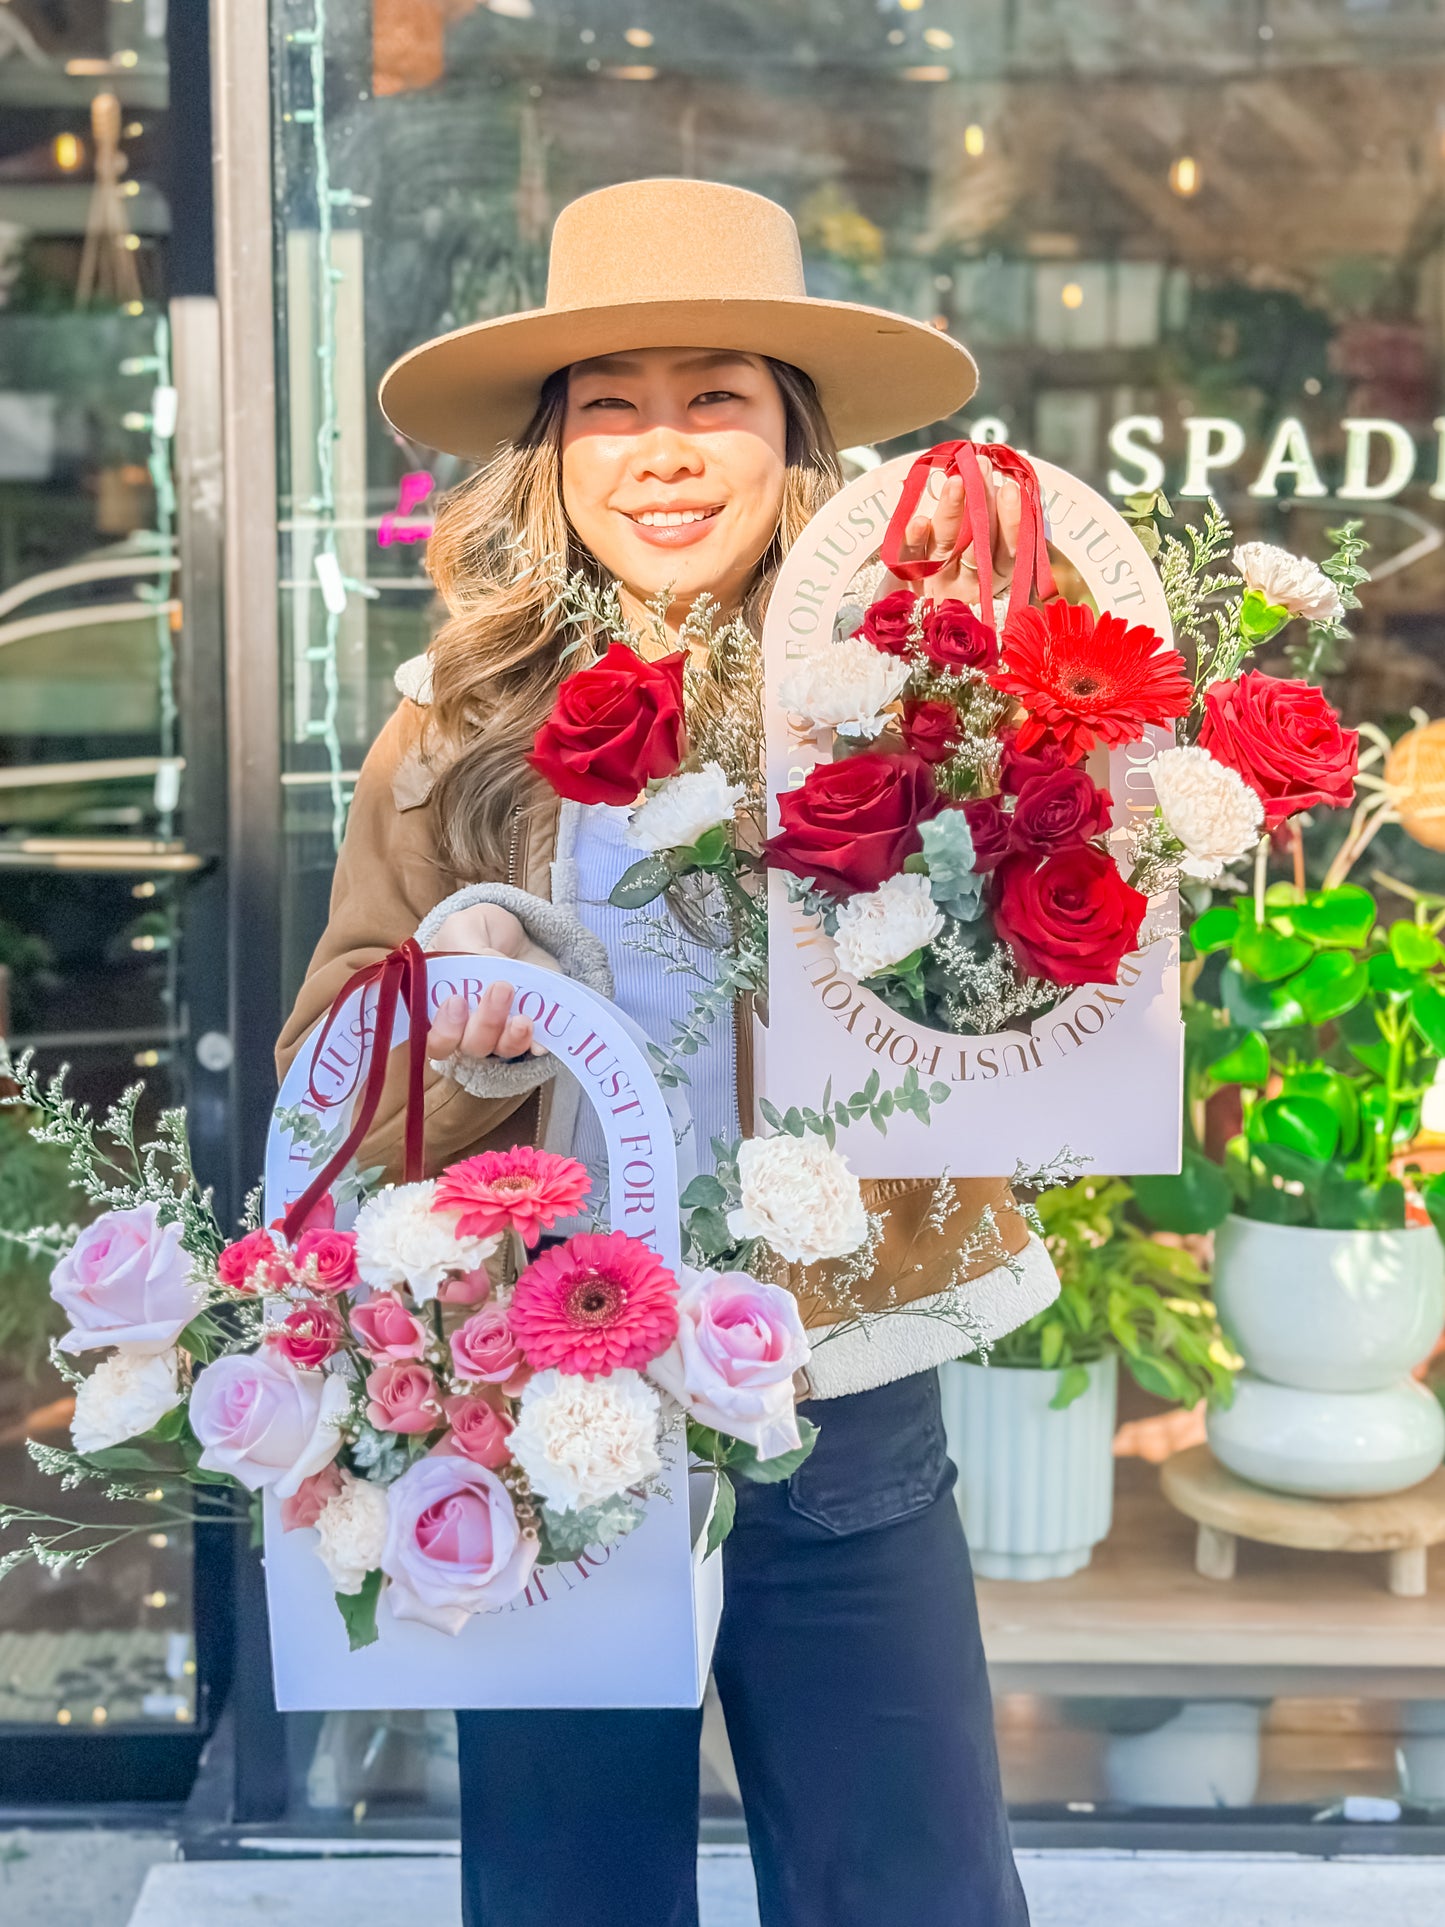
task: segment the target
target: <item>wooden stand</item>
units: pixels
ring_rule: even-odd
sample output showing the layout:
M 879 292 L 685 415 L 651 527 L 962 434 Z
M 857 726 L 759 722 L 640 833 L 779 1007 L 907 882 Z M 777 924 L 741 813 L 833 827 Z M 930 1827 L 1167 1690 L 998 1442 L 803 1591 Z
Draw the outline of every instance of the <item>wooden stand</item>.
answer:
M 1237 1544 L 1240 1538 L 1279 1546 L 1330 1552 L 1387 1554 L 1387 1589 L 1399 1597 L 1422 1597 L 1427 1591 L 1427 1548 L 1445 1541 L 1445 1467 L 1405 1492 L 1373 1498 L 1329 1500 L 1280 1494 L 1251 1484 L 1228 1472 L 1202 1444 L 1166 1460 L 1161 1470 L 1161 1488 L 1171 1504 L 1198 1524 L 1195 1563 L 1200 1575 L 1224 1582 L 1235 1577 Z

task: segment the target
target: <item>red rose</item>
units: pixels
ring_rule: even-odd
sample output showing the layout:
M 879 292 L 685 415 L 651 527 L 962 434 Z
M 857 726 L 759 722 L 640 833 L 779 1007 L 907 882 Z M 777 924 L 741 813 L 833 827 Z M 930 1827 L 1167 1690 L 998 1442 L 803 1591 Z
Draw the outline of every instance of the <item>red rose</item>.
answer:
M 861 636 L 885 653 L 902 657 L 909 652 L 916 598 L 914 592 L 905 589 L 893 592 L 869 606 L 860 628 L 853 633 Z
M 1259 796 L 1264 806 L 1266 828 L 1272 830 L 1286 819 L 1317 804 L 1346 807 L 1353 798 L 1358 762 L 1358 731 L 1342 729 L 1339 716 L 1317 687 L 1305 682 L 1277 678 L 1251 670 L 1235 681 L 1218 681 L 1208 688 L 1198 743 L 1218 761 L 1234 769 Z
M 298 1305 L 279 1325 L 268 1328 L 265 1340 L 300 1370 L 316 1370 L 338 1349 L 343 1334 L 341 1323 L 332 1307 L 319 1300 L 307 1300 Z
M 359 1283 L 356 1261 L 356 1241 L 354 1233 L 320 1229 L 303 1232 L 293 1249 L 293 1263 L 298 1271 L 309 1263 L 315 1268 L 314 1287 L 322 1291 L 341 1291 Z
M 822 889 L 842 896 L 873 889 L 901 870 L 906 857 L 922 849 L 919 825 L 944 807 L 935 790 L 929 766 L 917 755 L 868 752 L 813 767 L 800 788 L 779 797 L 782 828 L 764 847 L 768 864 L 814 880 Z
M 994 869 L 1010 851 L 1010 820 L 998 797 L 967 801 L 961 806 L 968 823 L 974 844 L 974 869 L 981 874 Z
M 957 712 L 952 704 L 938 700 L 905 702 L 902 720 L 902 735 L 909 749 L 931 765 L 946 760 L 958 746 L 960 736 Z
M 1061 985 L 1115 982 L 1121 959 L 1136 946 L 1148 899 L 1124 880 L 1108 853 L 1081 843 L 1045 857 L 1041 864 L 1028 855 L 1010 856 L 997 868 L 992 905 L 996 931 L 1010 946 L 1020 967 L 1027 973 Z
M 999 663 L 998 639 L 961 600 L 946 599 L 931 609 L 924 622 L 924 646 L 930 662 L 939 670 L 992 669 Z
M 632 804 L 647 782 L 675 774 L 687 751 L 682 693 L 685 652 L 680 651 L 649 664 L 624 644 L 613 643 L 598 663 L 567 676 L 559 688 L 551 716 L 538 732 L 527 762 L 564 798 L 585 803 Z
M 1002 745 L 1000 787 L 1006 793 L 1015 795 L 1030 777 L 1047 774 L 1069 766 L 1062 747 L 1056 740 L 1047 737 L 1039 741 L 1029 750 L 1021 751 L 1017 745 L 1017 730 L 1006 732 L 1001 738 Z
M 1066 767 L 1027 779 L 1020 788 L 1012 816 L 1008 819 L 1011 850 L 1023 853 L 1041 853 L 1094 839 L 1109 827 L 1113 799 L 1097 786 L 1082 768 Z
M 224 1248 L 216 1261 L 219 1282 L 233 1290 L 251 1292 L 278 1290 L 291 1281 L 290 1263 L 268 1231 L 258 1228 Z

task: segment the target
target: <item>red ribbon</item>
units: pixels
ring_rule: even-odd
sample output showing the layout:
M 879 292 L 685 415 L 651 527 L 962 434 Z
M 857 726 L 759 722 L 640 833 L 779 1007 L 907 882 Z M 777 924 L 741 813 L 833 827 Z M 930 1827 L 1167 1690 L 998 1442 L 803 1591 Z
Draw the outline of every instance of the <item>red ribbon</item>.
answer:
M 880 559 L 894 576 L 905 582 L 921 582 L 948 567 L 971 548 L 979 583 L 981 620 L 993 631 L 992 555 L 997 533 L 996 507 L 978 464 L 981 451 L 999 475 L 1014 479 L 1020 488 L 1022 513 L 1008 611 L 1010 619 L 1028 604 L 1035 590 L 1042 601 L 1058 594 L 1050 565 L 1039 482 L 1031 462 L 1018 451 L 999 443 L 983 444 L 963 440 L 941 443 L 921 455 L 910 470 L 880 547 Z M 908 526 L 915 513 L 932 471 L 961 478 L 964 489 L 964 515 L 951 553 L 945 558 L 901 559 Z
M 408 939 L 386 957 L 354 973 L 333 1003 L 312 1054 L 308 1095 L 319 1108 L 331 1108 L 350 1099 L 356 1089 L 356 1078 L 342 1096 L 326 1098 L 316 1089 L 315 1076 L 334 1023 L 355 993 L 361 992 L 363 1048 L 365 1043 L 366 991 L 376 986 L 371 1049 L 360 1099 L 351 1128 L 341 1145 L 286 1211 L 281 1222 L 284 1238 L 293 1243 L 304 1227 L 308 1215 L 358 1149 L 375 1119 L 385 1083 L 395 1017 L 399 1002 L 404 1001 L 409 1020 L 408 1067 L 404 1143 L 404 1182 L 419 1181 L 424 1174 L 425 1082 L 427 1023 L 427 957 L 414 939 Z

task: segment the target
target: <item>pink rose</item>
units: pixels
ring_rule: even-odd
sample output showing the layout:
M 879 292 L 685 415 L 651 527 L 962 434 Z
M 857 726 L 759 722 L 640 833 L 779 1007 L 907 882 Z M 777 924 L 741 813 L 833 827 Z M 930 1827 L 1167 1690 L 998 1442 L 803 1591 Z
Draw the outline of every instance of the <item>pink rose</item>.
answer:
M 316 1289 L 329 1292 L 345 1290 L 359 1282 L 356 1260 L 356 1242 L 354 1233 L 325 1229 L 313 1229 L 303 1232 L 293 1249 L 293 1262 L 298 1271 L 308 1265 L 314 1268 L 314 1279 L 306 1279 Z
M 281 1500 L 295 1496 L 305 1481 L 333 1461 L 342 1444 L 340 1425 L 351 1403 L 347 1380 L 333 1373 L 301 1371 L 269 1349 L 259 1353 L 225 1355 L 204 1369 L 197 1378 L 188 1409 L 191 1427 L 202 1446 L 200 1467 L 230 1476 L 251 1491 L 270 1486 Z
M 421 1434 L 433 1430 L 441 1423 L 442 1415 L 436 1380 L 427 1368 L 411 1360 L 394 1360 L 381 1365 L 366 1378 L 367 1419 L 376 1429 L 407 1434 Z
M 513 1422 L 482 1397 L 469 1395 L 447 1397 L 442 1403 L 450 1430 L 434 1449 L 434 1453 L 460 1456 L 491 1469 L 497 1469 L 511 1457 L 508 1441 Z
M 291 1282 L 292 1276 L 288 1259 L 269 1231 L 257 1228 L 226 1247 L 217 1260 L 218 1275 L 222 1284 L 233 1290 L 252 1293 L 279 1290 Z
M 492 1278 L 483 1264 L 472 1271 L 448 1278 L 438 1289 L 437 1297 L 442 1303 L 467 1305 L 480 1303 L 488 1298 L 492 1288 Z
M 314 1526 L 325 1504 L 342 1490 L 341 1470 L 333 1463 L 303 1481 L 294 1496 L 281 1501 L 280 1510 L 282 1530 L 287 1531 Z
M 518 1392 L 530 1374 L 514 1336 L 505 1309 L 489 1303 L 469 1318 L 451 1335 L 451 1346 L 455 1372 L 461 1379 L 502 1385 L 508 1393 Z
M 368 1355 L 375 1359 L 400 1360 L 421 1358 L 429 1339 L 425 1328 L 394 1294 L 378 1293 L 361 1306 L 353 1308 L 350 1315 L 352 1328 Z
M 264 1341 L 302 1371 L 318 1369 L 337 1349 L 343 1337 L 343 1328 L 336 1311 L 320 1300 L 305 1300 L 289 1313 L 283 1321 L 267 1328 Z
M 795 1372 L 808 1361 L 810 1350 L 792 1292 L 740 1273 L 697 1272 L 684 1269 L 678 1305 L 679 1324 L 676 1342 L 646 1370 L 696 1420 L 752 1445 L 762 1460 L 780 1455 L 800 1445 L 792 1383 Z
M 387 1594 L 394 1617 L 414 1620 L 451 1634 L 459 1633 L 473 1614 L 506 1603 L 524 1591 L 536 1560 L 537 1540 L 522 1534 L 508 1490 L 494 1472 L 463 1457 L 441 1453 L 420 1458 L 388 1488 L 389 1520 L 381 1566 L 390 1583 Z
M 72 1353 L 116 1345 L 140 1355 L 168 1350 L 202 1308 L 203 1293 L 192 1277 L 190 1259 L 181 1247 L 179 1225 L 159 1223 L 157 1204 L 148 1202 L 131 1209 L 107 1212 L 85 1227 L 51 1272 L 51 1295 L 67 1314 L 72 1328 L 60 1341 L 61 1350 Z

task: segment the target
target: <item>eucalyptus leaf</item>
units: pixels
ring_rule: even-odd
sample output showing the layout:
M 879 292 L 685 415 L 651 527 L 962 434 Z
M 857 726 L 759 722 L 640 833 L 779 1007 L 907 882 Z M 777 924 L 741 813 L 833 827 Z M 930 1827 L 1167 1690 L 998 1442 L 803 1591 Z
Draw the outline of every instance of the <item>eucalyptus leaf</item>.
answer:
M 662 855 L 652 854 L 631 865 L 616 882 L 609 895 L 609 902 L 614 906 L 629 909 L 640 909 L 653 901 L 667 889 L 673 878 L 673 870 Z

